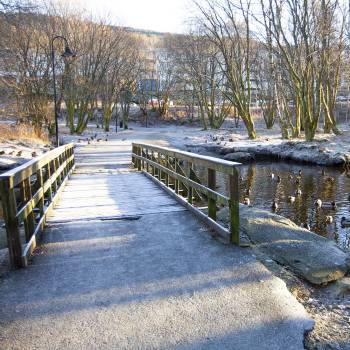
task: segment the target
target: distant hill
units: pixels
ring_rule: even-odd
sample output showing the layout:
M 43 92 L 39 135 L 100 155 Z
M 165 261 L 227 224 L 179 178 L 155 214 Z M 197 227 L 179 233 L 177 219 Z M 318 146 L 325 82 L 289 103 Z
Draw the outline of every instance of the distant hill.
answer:
M 120 27 L 123 29 L 129 32 L 137 33 L 145 35 L 154 36 L 158 36 L 162 37 L 167 34 L 169 34 L 169 33 L 153 31 L 151 30 L 141 29 L 129 27 Z

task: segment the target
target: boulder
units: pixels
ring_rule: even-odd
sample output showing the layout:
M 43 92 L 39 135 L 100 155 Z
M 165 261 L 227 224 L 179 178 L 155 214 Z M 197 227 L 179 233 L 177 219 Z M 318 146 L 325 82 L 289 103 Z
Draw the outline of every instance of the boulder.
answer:
M 229 153 L 224 156 L 224 159 L 227 160 L 241 162 L 247 162 L 252 161 L 255 159 L 254 155 L 248 152 L 232 152 L 234 153 Z
M 337 247 L 334 242 L 298 226 L 290 220 L 279 215 L 268 212 L 268 211 L 241 205 L 240 208 L 240 220 L 241 230 L 246 233 L 255 246 L 280 264 L 290 267 L 296 274 L 314 284 L 323 284 L 343 278 L 345 274 L 349 271 L 349 262 L 347 259 L 347 254 Z M 218 212 L 218 219 L 224 223 L 228 221 L 228 210 L 225 208 Z

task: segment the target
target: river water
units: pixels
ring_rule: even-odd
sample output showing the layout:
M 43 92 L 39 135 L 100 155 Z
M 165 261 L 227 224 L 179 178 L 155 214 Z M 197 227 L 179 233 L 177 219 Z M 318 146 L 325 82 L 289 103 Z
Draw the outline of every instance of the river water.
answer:
M 259 161 L 259 162 L 240 166 L 240 201 L 243 202 L 244 197 L 249 197 L 251 205 L 267 210 L 272 211 L 272 204 L 275 200 L 279 208 L 274 212 L 290 219 L 298 225 L 307 223 L 313 232 L 334 240 L 341 248 L 350 248 L 350 227 L 342 227 L 341 220 L 343 216 L 350 219 L 350 203 L 349 199 L 350 191 L 350 173 L 338 168 L 324 168 L 310 165 L 282 162 Z M 218 174 L 217 176 L 218 192 L 228 194 L 228 185 L 227 176 Z M 315 202 L 318 198 L 327 203 L 334 201 L 338 204 L 336 210 L 329 208 L 315 208 Z M 326 216 L 332 216 L 333 220 L 330 224 L 326 223 Z M 206 183 L 205 175 L 198 169 L 200 177 Z M 288 200 L 288 196 L 295 196 L 294 204 Z M 301 190 L 301 196 L 294 195 L 297 188 Z M 247 196 L 247 189 L 251 191 Z M 301 176 L 298 175 L 301 169 Z M 280 176 L 280 181 L 276 178 Z

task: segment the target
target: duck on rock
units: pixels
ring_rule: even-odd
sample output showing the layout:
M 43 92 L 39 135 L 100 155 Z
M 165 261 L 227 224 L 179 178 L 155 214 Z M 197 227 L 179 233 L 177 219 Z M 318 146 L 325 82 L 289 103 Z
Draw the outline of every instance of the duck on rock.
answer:
M 321 199 L 317 199 L 314 203 L 317 208 L 321 208 L 322 206 L 322 200 Z
M 278 208 L 278 203 L 275 201 L 274 200 L 272 204 L 272 208 L 275 212 Z

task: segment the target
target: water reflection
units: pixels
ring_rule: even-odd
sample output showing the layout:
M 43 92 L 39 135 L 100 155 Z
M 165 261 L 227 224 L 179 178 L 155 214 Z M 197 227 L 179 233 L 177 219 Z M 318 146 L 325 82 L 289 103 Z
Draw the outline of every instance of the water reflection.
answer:
M 283 162 L 260 162 L 241 166 L 240 171 L 241 176 L 240 185 L 240 199 L 242 203 L 247 194 L 247 189 L 251 190 L 249 196 L 252 205 L 263 209 L 272 211 L 271 207 L 274 200 L 278 203 L 277 213 L 290 219 L 298 225 L 305 224 L 310 225 L 311 230 L 325 237 L 335 240 L 340 247 L 349 248 L 350 227 L 341 228 L 341 220 L 343 216 L 350 218 L 349 207 L 350 181 L 349 174 L 339 169 L 333 168 L 325 168 L 325 174 L 322 173 L 322 167 Z M 228 194 L 228 183 L 226 175 L 217 174 L 218 192 Z M 338 209 L 324 208 L 316 208 L 315 203 L 316 199 L 320 199 L 325 203 L 336 201 Z M 326 218 L 330 214 L 334 219 L 331 224 L 326 224 Z M 201 179 L 206 182 L 206 174 L 198 169 Z M 295 196 L 295 202 L 288 201 L 288 196 Z M 301 196 L 294 195 L 297 189 L 301 189 Z M 280 182 L 276 179 L 280 175 Z M 271 174 L 276 175 L 272 179 Z M 300 169 L 302 174 L 299 176 Z

